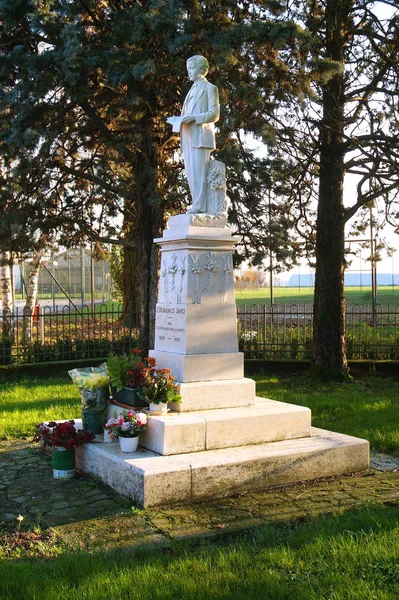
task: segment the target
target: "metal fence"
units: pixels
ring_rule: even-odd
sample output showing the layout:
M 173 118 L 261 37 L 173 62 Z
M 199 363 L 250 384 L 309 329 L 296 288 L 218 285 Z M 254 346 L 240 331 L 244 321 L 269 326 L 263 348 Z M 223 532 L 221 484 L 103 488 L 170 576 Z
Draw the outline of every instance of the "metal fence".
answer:
M 247 358 L 270 360 L 284 360 L 311 359 L 313 305 L 291 305 L 245 305 L 237 308 L 239 339 L 239 348 Z M 353 305 L 347 308 L 346 323 L 347 358 L 351 360 L 399 360 L 399 304 L 383 307 L 377 304 L 374 311 L 370 306 Z
M 3 312 L 0 316 L 0 364 L 34 363 L 80 359 L 104 358 L 111 352 L 121 353 L 135 346 L 138 334 L 136 327 L 137 315 L 133 309 L 122 313 L 122 306 L 101 304 L 96 306 L 94 311 L 87 306 L 74 310 L 67 306 L 53 310 L 49 307 L 44 307 L 32 314 L 28 311 Z
M 104 358 L 111 352 L 122 353 L 137 345 L 136 311 L 132 310 L 123 315 L 121 305 L 97 305 L 95 312 L 87 306 L 77 312 L 67 307 L 55 311 L 48 307 L 42 308 L 38 314 L 28 315 L 16 310 L 13 314 L 5 312 L 0 317 L 0 365 L 100 358 Z M 247 359 L 282 360 L 310 359 L 312 334 L 312 305 L 245 305 L 237 308 L 239 340 L 239 348 Z M 347 309 L 347 359 L 382 360 L 399 360 L 399 304 L 385 307 L 378 305 L 374 311 L 368 306 L 353 305 Z

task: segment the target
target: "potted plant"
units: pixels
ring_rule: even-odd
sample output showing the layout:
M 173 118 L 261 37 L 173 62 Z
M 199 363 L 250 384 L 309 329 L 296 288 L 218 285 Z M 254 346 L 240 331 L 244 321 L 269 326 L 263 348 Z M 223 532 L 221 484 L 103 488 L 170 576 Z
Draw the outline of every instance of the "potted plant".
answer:
M 114 412 L 114 417 L 108 420 L 105 426 L 109 431 L 111 438 L 118 438 L 120 446 L 122 452 L 133 452 L 137 450 L 138 442 L 140 433 L 146 430 L 147 424 L 147 414 L 137 411 L 123 411 L 118 417 Z
M 151 412 L 156 412 L 167 413 L 167 402 L 181 402 L 181 397 L 178 393 L 175 378 L 171 373 L 170 369 L 156 369 L 156 358 L 149 357 L 144 359 L 145 365 L 141 370 L 140 377 L 140 385 L 138 393 L 139 397 L 149 402 Z
M 121 403 L 134 407 L 147 406 L 147 403 L 140 398 L 137 393 L 140 381 L 140 370 L 146 365 L 142 362 L 141 355 L 141 350 L 135 349 L 130 353 L 118 354 L 111 354 L 107 360 L 107 367 L 110 378 L 111 391 L 114 399 Z
M 56 422 L 42 423 L 36 426 L 36 431 L 33 441 L 39 441 L 43 447 L 47 447 L 51 449 L 52 457 L 53 477 L 59 479 L 68 479 L 75 476 L 75 451 L 76 447 L 89 442 L 95 438 L 94 434 L 88 431 L 81 429 L 75 429 L 75 420 L 71 420 L 63 422 Z
M 95 434 L 102 433 L 109 401 L 109 383 L 110 379 L 108 373 L 105 363 L 97 367 L 92 367 L 70 370 L 69 374 L 72 380 L 77 385 L 80 394 L 82 409 L 82 413 L 83 429 Z

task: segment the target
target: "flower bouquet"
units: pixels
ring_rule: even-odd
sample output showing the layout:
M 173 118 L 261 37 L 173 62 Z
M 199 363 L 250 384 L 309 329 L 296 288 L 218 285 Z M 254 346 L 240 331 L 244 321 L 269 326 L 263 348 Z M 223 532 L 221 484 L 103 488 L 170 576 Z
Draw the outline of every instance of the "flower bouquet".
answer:
M 78 386 L 81 400 L 83 428 L 93 433 L 97 434 L 102 433 L 109 399 L 109 376 L 106 364 L 105 363 L 97 367 L 92 367 L 70 370 L 69 374 L 72 380 Z
M 133 411 L 123 411 L 118 417 L 114 412 L 114 417 L 108 420 L 105 426 L 105 428 L 109 430 L 110 437 L 114 439 L 119 438 L 120 447 L 123 452 L 134 452 L 137 448 L 138 442 L 138 438 L 141 432 L 145 431 L 147 427 L 147 417 L 145 413 Z
M 119 355 L 111 354 L 107 360 L 107 367 L 110 378 L 110 383 L 113 397 L 119 402 L 134 407 L 147 406 L 147 403 L 142 401 L 137 394 L 141 378 L 141 370 L 145 365 L 141 358 L 142 351 L 138 349 L 134 349 L 131 353 L 127 353 Z
M 68 450 L 75 448 L 94 439 L 95 435 L 87 431 L 80 429 L 75 429 L 75 420 L 70 420 L 63 422 L 58 422 L 51 421 L 46 424 L 42 423 L 36 426 L 35 430 L 35 435 L 33 441 L 41 443 L 42 447 L 59 448 L 64 448 Z
M 157 411 L 166 412 L 168 402 L 181 402 L 181 397 L 178 393 L 177 386 L 175 382 L 176 378 L 172 375 L 170 369 L 156 369 L 156 362 L 155 358 L 149 357 L 144 359 L 146 365 L 141 369 L 140 376 L 140 385 L 138 393 L 139 397 L 149 402 L 151 411 Z
M 75 429 L 75 420 L 66 421 L 58 423 L 54 422 L 44 423 L 37 425 L 33 441 L 40 442 L 43 448 L 49 447 L 52 451 L 52 455 L 53 477 L 59 479 L 72 478 L 75 474 L 75 448 L 95 439 L 95 435 L 88 431 Z

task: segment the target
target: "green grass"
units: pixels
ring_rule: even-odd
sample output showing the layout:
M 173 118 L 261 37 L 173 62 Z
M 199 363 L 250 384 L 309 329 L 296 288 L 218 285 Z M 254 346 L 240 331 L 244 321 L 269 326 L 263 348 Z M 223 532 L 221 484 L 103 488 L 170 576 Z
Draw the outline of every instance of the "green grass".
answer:
M 61 377 L 44 379 L 33 377 L 29 377 L 19 380 L 2 383 L 0 387 L 0 439 L 28 437 L 32 435 L 35 425 L 43 421 L 58 419 L 68 419 L 80 416 L 80 402 L 78 390 L 67 377 Z
M 309 407 L 312 411 L 312 424 L 318 427 L 370 440 L 372 449 L 392 453 L 399 456 L 399 379 L 393 377 L 365 376 L 356 378 L 353 383 L 344 384 L 315 382 L 308 373 L 302 374 L 296 373 L 289 375 L 264 376 L 260 375 L 253 378 L 257 381 L 257 395 L 290 403 Z
M 274 289 L 274 304 L 313 304 L 313 288 L 306 287 L 300 288 L 279 287 Z M 245 304 L 270 304 L 270 288 L 260 288 L 255 290 L 244 290 L 240 291 L 236 290 L 235 295 L 237 305 L 241 306 Z M 351 287 L 345 289 L 345 295 L 348 306 L 356 304 L 363 305 L 371 305 L 372 301 L 371 292 L 371 287 Z M 392 306 L 399 305 L 399 287 L 393 288 L 390 286 L 380 286 L 377 291 L 377 303 L 385 306 L 389 304 Z
M 364 376 L 355 379 L 354 383 L 324 383 L 315 381 L 306 373 L 267 376 L 256 375 L 257 395 L 308 407 L 312 410 L 312 424 L 315 426 L 368 439 L 373 449 L 390 452 L 399 455 L 399 379 L 394 377 Z M 28 437 L 32 433 L 35 425 L 41 421 L 79 417 L 80 413 L 80 401 L 78 391 L 67 376 L 42 379 L 35 377 L 28 377 L 2 384 L 0 394 L 0 439 Z
M 38 539 L 22 549 L 16 540 L 0 534 L 0 599 L 6 600 L 208 600 L 396 600 L 399 596 L 399 505 L 394 504 L 377 507 L 372 505 L 360 511 L 338 512 L 332 515 L 280 523 L 272 522 L 239 538 L 215 541 L 173 542 L 167 545 L 131 547 L 127 544 L 115 550 L 99 551 L 97 547 L 78 550 L 51 536 L 36 523 L 23 523 L 20 534 L 30 527 Z M 397 416 L 399 400 L 399 379 L 384 377 L 363 377 L 350 384 L 326 384 L 312 381 L 308 374 L 256 376 L 258 395 L 311 407 L 314 425 L 369 438 L 375 449 L 398 451 L 399 427 Z M 80 402 L 76 388 L 66 376 L 50 379 L 26 378 L 5 383 L 0 390 L 0 437 L 21 437 L 30 435 L 36 422 L 54 418 L 72 418 L 80 413 Z
M 257 529 L 238 539 L 216 542 L 199 542 L 195 545 L 179 542 L 172 543 L 168 546 L 129 548 L 106 552 L 72 552 L 65 547 L 60 556 L 49 560 L 3 560 L 0 566 L 0 597 L 4 600 L 120 600 L 283 600 L 287 599 L 304 600 L 396 600 L 399 595 L 399 506 L 385 506 L 347 514 L 329 516 L 282 524 L 271 524 Z

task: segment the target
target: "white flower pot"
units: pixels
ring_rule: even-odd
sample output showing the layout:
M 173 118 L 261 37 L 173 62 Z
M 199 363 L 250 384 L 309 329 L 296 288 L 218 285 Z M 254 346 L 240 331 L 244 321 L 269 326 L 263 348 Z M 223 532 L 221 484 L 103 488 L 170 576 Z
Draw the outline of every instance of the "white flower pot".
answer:
M 121 451 L 124 452 L 129 453 L 137 451 L 139 436 L 135 436 L 137 437 L 118 437 Z
M 166 414 L 167 412 L 167 403 L 160 403 L 156 404 L 154 403 L 150 403 L 149 405 L 150 411 L 155 412 Z

